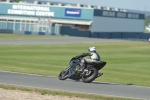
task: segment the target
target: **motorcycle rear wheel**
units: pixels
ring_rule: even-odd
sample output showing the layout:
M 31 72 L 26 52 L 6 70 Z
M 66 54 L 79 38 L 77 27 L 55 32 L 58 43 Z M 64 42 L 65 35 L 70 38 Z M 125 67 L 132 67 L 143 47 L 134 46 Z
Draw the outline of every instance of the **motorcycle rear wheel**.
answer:
M 96 79 L 98 75 L 98 70 L 96 68 L 90 67 L 92 68 L 89 68 L 87 73 L 84 73 L 82 76 L 82 81 L 85 83 L 89 83 Z

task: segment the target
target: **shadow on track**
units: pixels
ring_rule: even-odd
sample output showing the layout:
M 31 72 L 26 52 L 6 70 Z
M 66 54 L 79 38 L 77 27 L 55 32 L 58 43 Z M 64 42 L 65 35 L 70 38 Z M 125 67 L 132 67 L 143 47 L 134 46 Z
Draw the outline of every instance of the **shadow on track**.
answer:
M 114 83 L 102 82 L 93 82 L 89 83 L 84 83 L 85 84 L 97 84 L 110 85 L 122 85 L 127 86 L 132 85 L 134 84 L 120 84 Z M 82 81 L 78 80 L 80 81 L 76 80 L 73 80 L 73 82 L 79 82 L 83 83 Z M 70 81 L 72 81 L 71 79 Z

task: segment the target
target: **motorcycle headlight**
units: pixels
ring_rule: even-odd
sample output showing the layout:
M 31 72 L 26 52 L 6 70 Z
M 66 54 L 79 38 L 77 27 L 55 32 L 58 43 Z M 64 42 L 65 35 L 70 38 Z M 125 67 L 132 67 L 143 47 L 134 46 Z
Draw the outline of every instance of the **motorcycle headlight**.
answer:
M 75 66 L 77 61 L 76 60 L 72 60 L 71 62 L 70 60 L 70 66 Z

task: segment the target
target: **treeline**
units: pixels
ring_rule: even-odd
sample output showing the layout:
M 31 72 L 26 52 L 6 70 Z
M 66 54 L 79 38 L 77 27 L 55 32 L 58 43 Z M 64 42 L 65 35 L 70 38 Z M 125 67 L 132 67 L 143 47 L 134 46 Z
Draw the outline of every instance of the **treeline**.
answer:
M 13 1 L 18 2 L 22 0 L 11 0 L 9 1 Z M 5 0 L 0 0 L 1 1 L 7 1 Z
M 147 16 L 145 19 L 145 26 L 149 25 L 150 21 L 150 16 Z

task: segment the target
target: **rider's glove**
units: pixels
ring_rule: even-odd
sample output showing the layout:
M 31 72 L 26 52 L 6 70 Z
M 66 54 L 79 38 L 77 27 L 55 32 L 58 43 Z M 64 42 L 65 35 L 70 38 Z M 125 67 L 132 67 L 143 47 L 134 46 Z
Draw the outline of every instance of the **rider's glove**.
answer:
M 78 59 L 75 57 L 71 58 L 74 59 Z
M 77 56 L 74 58 L 78 59 L 81 57 Z

